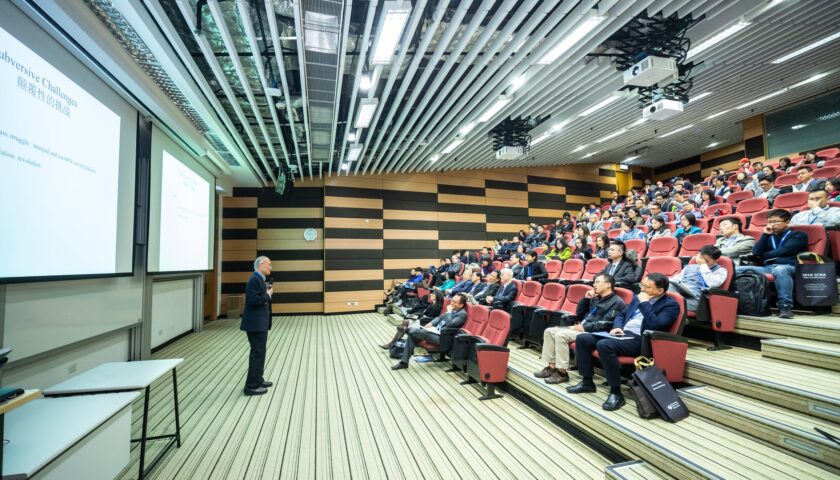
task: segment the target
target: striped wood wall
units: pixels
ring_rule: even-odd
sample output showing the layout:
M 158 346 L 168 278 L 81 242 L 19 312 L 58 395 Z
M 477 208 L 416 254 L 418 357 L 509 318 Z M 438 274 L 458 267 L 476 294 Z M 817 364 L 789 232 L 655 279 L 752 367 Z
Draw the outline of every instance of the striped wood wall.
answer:
M 274 312 L 279 313 L 322 311 L 328 313 L 372 310 L 393 279 L 404 279 L 412 266 L 427 267 L 456 249 L 476 249 L 491 245 L 494 238 L 508 237 L 531 221 L 551 223 L 567 211 L 575 213 L 588 203 L 608 200 L 615 189 L 614 166 L 581 165 L 574 167 L 548 167 L 349 177 L 343 176 L 325 178 L 322 185 L 297 185 L 293 197 L 284 201 L 274 200 L 271 189 L 235 189 L 233 198 L 225 199 L 223 242 L 252 242 L 244 244 L 223 245 L 223 293 L 239 293 L 252 268 L 249 262 L 258 254 L 266 254 L 274 260 L 276 282 L 291 268 L 290 275 L 306 274 L 306 280 L 280 284 L 276 290 Z M 302 241 L 303 221 L 316 228 L 323 227 L 322 243 Z M 322 193 L 323 217 L 316 204 L 318 190 Z M 259 215 L 247 223 L 245 215 Z M 318 247 L 323 255 L 315 258 Z M 241 239 L 242 234 L 256 239 Z M 281 237 L 284 241 L 270 242 Z

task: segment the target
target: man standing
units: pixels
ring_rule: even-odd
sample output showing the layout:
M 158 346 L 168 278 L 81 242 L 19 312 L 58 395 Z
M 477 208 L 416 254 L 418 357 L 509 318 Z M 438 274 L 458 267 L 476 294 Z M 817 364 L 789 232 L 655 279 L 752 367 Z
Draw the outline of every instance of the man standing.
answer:
M 423 341 L 436 345 L 440 344 L 440 335 L 443 330 L 447 328 L 459 328 L 465 323 L 467 315 L 465 308 L 466 296 L 462 293 L 458 293 L 452 299 L 446 310 L 437 318 L 433 320 L 423 327 L 413 327 L 408 329 L 407 334 L 407 341 L 400 361 L 391 367 L 392 370 L 398 370 L 408 368 L 410 358 L 414 352 L 415 346 Z
M 576 357 L 582 382 L 567 388 L 567 392 L 574 394 L 596 392 L 594 381 L 593 351 L 597 349 L 610 389 L 610 393 L 602 408 L 609 411 L 620 409 L 625 403 L 621 388 L 621 374 L 618 356 L 640 356 L 642 348 L 642 336 L 645 330 L 667 331 L 675 321 L 679 321 L 680 308 L 676 301 L 665 294 L 669 286 L 668 278 L 659 273 L 650 273 L 640 281 L 641 293 L 633 299 L 624 312 L 616 316 L 612 329 L 608 335 L 604 332 L 579 334 L 576 339 Z
M 583 333 L 596 331 L 599 322 L 607 322 L 611 325 L 617 315 L 623 312 L 626 307 L 621 298 L 614 293 L 615 281 L 609 274 L 598 274 L 593 281 L 593 289 L 586 292 L 583 299 L 579 302 L 576 311 L 576 318 L 581 319 L 581 323 L 566 327 L 552 327 L 545 330 L 543 335 L 542 360 L 549 365 L 533 375 L 537 378 L 543 378 L 547 384 L 556 384 L 569 381 L 569 376 L 567 372 L 569 365 L 569 344 L 574 341 L 577 336 Z
M 246 287 L 245 307 L 239 330 L 246 331 L 250 345 L 249 366 L 244 391 L 245 395 L 261 395 L 267 393 L 267 388 L 272 386 L 272 382 L 265 381 L 263 377 L 265 361 L 268 330 L 271 330 L 271 300 L 273 293 L 273 286 L 266 281 L 271 272 L 271 260 L 264 256 L 259 256 L 254 263 L 254 273 L 248 281 Z

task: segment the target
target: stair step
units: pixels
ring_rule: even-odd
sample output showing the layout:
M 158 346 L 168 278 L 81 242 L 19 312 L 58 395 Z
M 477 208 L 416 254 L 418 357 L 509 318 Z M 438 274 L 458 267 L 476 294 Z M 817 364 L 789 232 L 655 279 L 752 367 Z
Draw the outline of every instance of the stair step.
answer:
M 379 306 L 376 308 L 376 312 L 380 314 L 384 315 L 387 308 L 388 307 L 383 306 Z
M 612 465 L 605 467 L 605 478 L 609 480 L 664 480 L 672 478 L 643 461 L 639 460 L 635 460 Z
M 840 315 L 798 315 L 792 319 L 782 319 L 776 316 L 758 317 L 739 315 L 737 320 L 735 332 L 747 335 L 768 338 L 790 337 L 816 340 L 840 344 Z
M 691 345 L 688 351 L 685 376 L 689 383 L 711 385 L 793 410 L 826 419 L 840 424 L 840 374 L 829 370 L 762 357 L 760 352 L 740 348 L 718 351 L 709 351 L 703 346 Z
M 840 473 L 840 447 L 813 429 L 817 427 L 835 436 L 840 436 L 840 427 L 830 422 L 774 405 L 710 386 L 694 386 L 680 389 L 680 396 L 686 403 L 691 413 L 696 414 L 764 441 L 776 447 L 792 453 L 809 462 L 832 471 L 836 474 Z
M 763 357 L 777 359 L 836 371 L 840 371 L 840 344 L 836 344 L 795 338 L 783 338 L 781 339 L 765 339 L 761 341 L 761 352 Z
M 393 325 L 397 326 L 402 325 L 404 319 L 405 318 L 400 315 L 395 313 L 392 313 L 386 316 L 389 322 Z
M 753 479 L 758 478 L 831 478 L 831 472 L 710 421 L 696 414 L 674 424 L 659 420 L 644 420 L 638 416 L 632 398 L 626 393 L 627 405 L 616 412 L 605 412 L 601 406 L 607 395 L 607 389 L 600 387 L 598 393 L 573 395 L 565 392 L 566 384 L 549 385 L 533 376 L 533 372 L 541 370 L 545 366 L 533 350 L 518 350 L 512 342 L 507 378 L 507 383 L 545 408 L 628 458 L 643 458 L 649 465 L 675 478 Z M 578 373 L 571 371 L 571 384 L 579 381 Z

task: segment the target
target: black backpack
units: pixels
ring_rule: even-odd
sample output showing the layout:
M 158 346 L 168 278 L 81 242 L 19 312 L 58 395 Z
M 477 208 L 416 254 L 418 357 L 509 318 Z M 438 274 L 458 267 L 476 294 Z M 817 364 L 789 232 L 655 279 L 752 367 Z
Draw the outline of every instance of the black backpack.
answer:
M 752 271 L 746 271 L 737 274 L 734 280 L 734 287 L 739 299 L 737 314 L 756 316 L 769 316 L 770 312 L 770 304 L 769 300 L 770 294 L 769 284 L 764 274 Z

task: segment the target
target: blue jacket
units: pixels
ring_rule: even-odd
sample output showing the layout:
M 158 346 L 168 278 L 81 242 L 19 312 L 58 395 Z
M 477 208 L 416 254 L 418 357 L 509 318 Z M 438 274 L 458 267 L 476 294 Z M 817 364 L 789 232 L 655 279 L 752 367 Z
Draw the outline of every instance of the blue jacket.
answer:
M 807 251 L 808 245 L 808 236 L 803 232 L 787 229 L 779 235 L 771 235 L 763 234 L 753 247 L 753 254 L 759 257 L 763 260 L 765 265 L 780 264 L 794 265 L 797 263 L 796 258 L 797 254 Z M 786 233 L 790 233 L 783 242 L 781 241 Z M 773 242 L 771 242 L 771 236 L 775 242 L 776 248 L 773 247 Z
M 667 331 L 678 318 L 680 310 L 680 308 L 676 301 L 669 296 L 665 295 L 652 304 L 649 301 L 641 302 L 635 294 L 632 301 L 623 312 L 617 315 L 614 321 L 613 328 L 623 328 L 626 324 L 635 314 L 637 310 L 642 311 L 643 319 L 640 331 L 642 333 L 647 330 Z
M 266 332 L 271 329 L 272 320 L 271 315 L 271 298 L 268 294 L 266 284 L 262 277 L 255 271 L 246 284 L 246 292 L 244 310 L 240 326 L 240 330 L 253 333 Z

